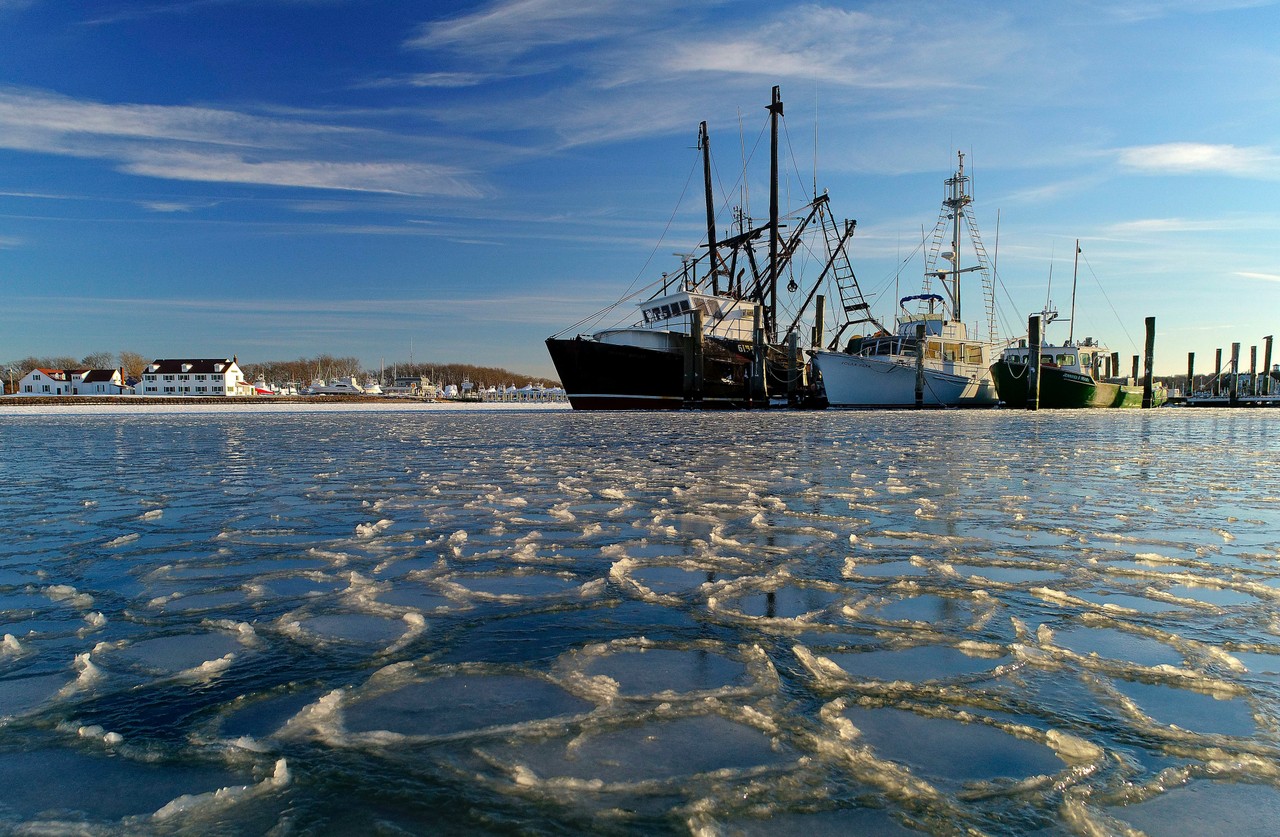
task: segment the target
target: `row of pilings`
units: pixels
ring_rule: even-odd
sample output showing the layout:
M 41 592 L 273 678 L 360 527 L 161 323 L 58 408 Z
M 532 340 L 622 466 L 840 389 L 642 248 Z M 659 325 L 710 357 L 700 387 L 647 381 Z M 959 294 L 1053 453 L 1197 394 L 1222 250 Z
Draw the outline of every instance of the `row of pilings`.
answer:
M 1250 346 L 1249 368 L 1247 372 L 1240 370 L 1242 343 L 1232 343 L 1229 366 L 1224 368 L 1222 348 L 1216 349 L 1214 371 L 1211 376 L 1202 376 L 1202 386 L 1197 388 L 1195 382 L 1195 352 L 1188 352 L 1186 393 L 1188 397 L 1200 396 L 1204 398 L 1225 399 L 1228 406 L 1250 405 L 1272 400 L 1280 390 L 1272 365 L 1273 335 L 1263 337 L 1263 359 L 1261 373 L 1258 368 L 1258 345 Z

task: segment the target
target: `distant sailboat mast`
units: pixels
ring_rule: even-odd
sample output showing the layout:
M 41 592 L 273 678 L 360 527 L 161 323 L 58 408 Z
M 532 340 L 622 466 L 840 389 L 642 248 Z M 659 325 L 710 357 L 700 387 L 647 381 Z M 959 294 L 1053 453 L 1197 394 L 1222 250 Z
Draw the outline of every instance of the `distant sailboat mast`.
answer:
M 1069 345 L 1073 344 L 1074 326 L 1074 318 L 1079 257 L 1081 250 L 1078 238 L 1075 243 L 1075 253 L 1073 271 L 1073 283 L 1071 301 L 1071 307 L 1069 333 L 1067 344 Z

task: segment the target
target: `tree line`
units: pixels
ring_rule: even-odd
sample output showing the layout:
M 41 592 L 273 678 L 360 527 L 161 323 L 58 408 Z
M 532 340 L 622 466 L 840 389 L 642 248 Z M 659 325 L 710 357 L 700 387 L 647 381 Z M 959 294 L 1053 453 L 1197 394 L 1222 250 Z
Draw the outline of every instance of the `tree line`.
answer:
M 436 385 L 459 384 L 468 379 L 479 388 L 513 385 L 518 387 L 530 383 L 551 386 L 559 385 L 556 380 L 514 372 L 501 368 L 458 363 L 396 362 L 375 370 L 365 369 L 359 358 L 322 355 L 283 361 L 239 362 L 240 367 L 250 382 L 260 378 L 270 384 L 296 384 L 303 387 L 318 377 L 328 381 L 336 378 L 353 377 L 362 382 L 368 378 L 389 383 L 393 377 L 426 377 Z M 105 369 L 120 368 L 125 379 L 139 379 L 154 358 L 130 351 L 95 352 L 78 359 L 71 356 L 27 357 L 4 364 L 2 371 L 6 393 L 10 391 L 10 377 L 14 384 L 33 369 Z

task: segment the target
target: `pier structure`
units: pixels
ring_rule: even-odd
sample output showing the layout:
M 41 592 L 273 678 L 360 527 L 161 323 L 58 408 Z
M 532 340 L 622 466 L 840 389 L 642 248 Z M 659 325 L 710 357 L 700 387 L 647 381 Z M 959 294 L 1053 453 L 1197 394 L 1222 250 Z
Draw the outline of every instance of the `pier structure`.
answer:
M 1188 353 L 1186 405 L 1196 407 L 1280 407 L 1280 364 L 1273 365 L 1273 335 L 1267 335 L 1262 340 L 1262 365 L 1258 368 L 1258 345 L 1249 346 L 1249 368 L 1242 371 L 1242 344 L 1238 342 L 1231 343 L 1230 356 L 1226 366 L 1223 365 L 1223 348 L 1216 349 L 1214 374 L 1197 388 L 1194 372 L 1194 353 Z

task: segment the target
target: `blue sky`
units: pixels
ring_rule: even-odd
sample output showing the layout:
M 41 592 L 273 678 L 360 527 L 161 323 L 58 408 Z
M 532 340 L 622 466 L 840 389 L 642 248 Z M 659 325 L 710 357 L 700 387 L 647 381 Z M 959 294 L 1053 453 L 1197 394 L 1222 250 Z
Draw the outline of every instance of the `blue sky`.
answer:
M 895 275 L 904 294 L 919 284 L 918 268 L 896 266 L 933 222 L 957 149 L 967 153 L 980 225 L 998 271 L 1017 318 L 1042 307 L 1052 264 L 1054 302 L 1066 315 L 1074 239 L 1084 249 L 1075 334 L 1100 337 L 1124 356 L 1139 352 L 1145 315 L 1158 318 L 1157 373 L 1184 371 L 1188 350 L 1205 371 L 1215 348 L 1257 344 L 1280 326 L 1280 4 L 1258 0 L 1101 0 L 841 3 L 507 0 L 486 3 L 373 0 L 189 0 L 77 3 L 0 0 L 0 360 L 127 349 L 151 356 L 239 356 L 248 362 L 328 353 L 359 356 L 372 369 L 384 358 L 501 365 L 527 374 L 554 374 L 542 340 L 614 300 L 638 277 L 655 278 L 704 235 L 705 218 L 695 183 L 686 194 L 699 120 L 709 121 L 720 186 L 732 191 L 744 144 L 755 140 L 774 83 L 786 102 L 786 137 L 801 173 L 830 191 L 835 214 L 859 220 L 850 255 L 865 289 L 881 291 L 880 315 L 890 316 Z M 756 216 L 765 214 L 764 185 L 757 185 Z

